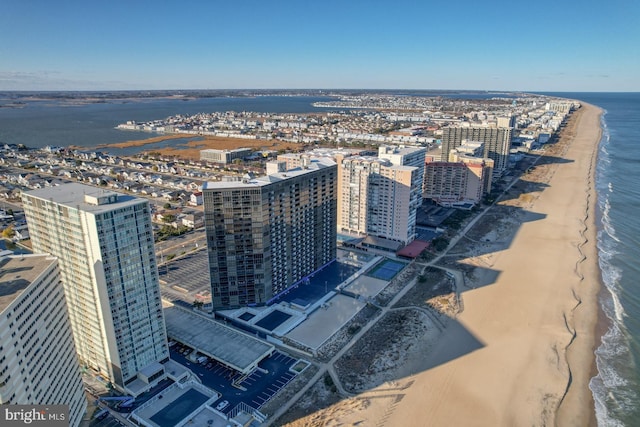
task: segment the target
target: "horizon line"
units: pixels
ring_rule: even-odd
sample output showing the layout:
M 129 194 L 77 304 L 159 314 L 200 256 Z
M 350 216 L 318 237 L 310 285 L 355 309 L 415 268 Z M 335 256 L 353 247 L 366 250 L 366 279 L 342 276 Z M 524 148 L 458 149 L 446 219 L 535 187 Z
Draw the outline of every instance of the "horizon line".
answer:
M 49 93 L 62 92 L 66 93 L 75 92 L 97 93 L 110 92 L 176 92 L 239 91 L 317 91 L 321 92 L 328 91 L 397 91 L 404 92 L 408 91 L 429 92 L 452 92 L 456 93 L 461 92 L 488 93 L 528 93 L 539 94 L 547 92 L 556 93 L 640 93 L 640 91 L 621 91 L 599 90 L 568 91 L 546 90 L 510 90 L 488 89 L 424 89 L 414 88 L 410 89 L 390 88 L 216 88 L 166 89 L 147 89 L 142 88 L 138 89 L 0 89 L 0 93 L 5 93 L 9 92 L 16 93 L 22 92 L 39 93 Z

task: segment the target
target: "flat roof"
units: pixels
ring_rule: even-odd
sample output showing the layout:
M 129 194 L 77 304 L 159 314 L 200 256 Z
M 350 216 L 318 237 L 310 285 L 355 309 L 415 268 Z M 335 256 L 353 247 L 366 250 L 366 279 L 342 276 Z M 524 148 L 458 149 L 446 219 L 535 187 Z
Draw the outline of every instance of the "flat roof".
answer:
M 0 312 L 10 305 L 14 300 L 46 270 L 58 260 L 48 255 L 37 254 L 33 255 L 17 255 L 0 258 Z
M 248 151 L 246 150 L 250 151 L 253 149 L 246 147 L 242 148 L 232 149 L 206 149 L 200 150 L 201 154 L 202 152 L 215 153 L 230 153 Z
M 389 250 L 397 251 L 401 246 L 402 248 L 402 243 L 392 240 L 380 237 L 374 236 L 368 236 L 361 242 L 365 245 L 374 245 L 378 247 L 385 248 Z
M 203 191 L 209 189 L 233 189 L 262 187 L 273 183 L 287 180 L 293 178 L 306 175 L 313 172 L 336 165 L 334 161 L 330 159 L 325 159 L 311 158 L 310 163 L 305 169 L 301 167 L 288 170 L 284 172 L 279 172 L 242 181 L 231 181 L 209 182 L 204 182 L 202 187 Z
M 384 280 L 368 276 L 364 275 L 360 276 L 344 288 L 346 290 L 362 296 L 366 298 L 370 297 L 374 297 L 378 294 L 388 285 L 389 281 Z
M 91 186 L 84 184 L 74 182 L 61 185 L 33 190 L 25 192 L 26 195 L 49 201 L 52 201 L 61 205 L 87 212 L 98 213 L 107 212 L 115 209 L 148 202 L 147 200 L 129 195 Z M 86 197 L 94 200 L 107 198 L 114 195 L 116 201 L 109 203 L 96 204 L 88 203 Z
M 364 307 L 366 306 L 366 302 L 341 294 L 337 294 L 323 305 L 323 307 L 317 309 L 302 323 L 285 336 L 310 348 L 317 350 L 330 338 L 337 332 Z
M 276 348 L 272 345 L 264 342 L 254 337 L 196 313 L 176 306 L 164 301 L 164 313 L 167 331 L 169 336 L 192 347 L 199 352 L 208 356 L 242 373 L 248 373 L 263 359 L 271 354 Z

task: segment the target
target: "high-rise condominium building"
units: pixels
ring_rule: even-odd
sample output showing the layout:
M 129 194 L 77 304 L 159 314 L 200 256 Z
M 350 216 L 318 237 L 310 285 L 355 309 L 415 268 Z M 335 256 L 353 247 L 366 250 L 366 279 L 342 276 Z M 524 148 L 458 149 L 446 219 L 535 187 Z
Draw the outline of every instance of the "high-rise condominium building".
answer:
M 416 187 L 417 183 L 422 181 L 420 169 L 416 167 L 395 165 L 389 160 L 375 157 L 353 157 L 339 158 L 339 188 L 338 231 L 348 233 L 380 237 L 401 242 L 405 244 L 411 242 L 415 237 L 415 223 L 417 207 L 416 190 L 421 203 L 420 186 Z
M 0 257 L 0 405 L 69 405 L 69 426 L 79 426 L 86 409 L 87 403 L 72 335 L 57 259 L 48 255 L 21 255 Z
M 484 157 L 494 160 L 494 170 L 501 172 L 507 168 L 509 152 L 511 145 L 512 128 L 504 128 L 492 126 L 473 126 L 469 127 L 448 127 L 443 129 L 442 144 L 441 161 L 448 163 L 450 152 L 454 149 L 461 145 L 464 140 L 484 142 L 485 146 Z
M 410 146 L 380 146 L 378 153 L 379 159 L 386 159 L 396 166 L 405 166 L 418 168 L 412 175 L 410 202 L 407 221 L 408 227 L 408 239 L 403 243 L 407 244 L 415 238 L 415 225 L 418 208 L 422 205 L 422 189 L 424 178 L 424 169 L 426 152 L 426 148 Z
M 146 200 L 75 183 L 23 193 L 22 199 L 34 251 L 58 256 L 76 348 L 81 364 L 98 372 L 120 390 L 135 395 L 142 393 L 164 377 L 163 363 L 169 356 L 164 319 L 162 310 L 149 204 Z
M 466 156 L 461 156 L 450 162 L 431 162 L 426 164 L 425 173 L 424 197 L 444 206 L 454 206 L 458 203 L 475 204 L 480 202 L 482 198 L 491 188 L 491 177 L 493 160 Z
M 470 206 L 479 202 L 485 194 L 491 191 L 491 183 L 494 161 L 484 157 L 484 143 L 475 141 L 465 141 L 460 145 L 449 152 L 449 162 L 434 162 L 432 159 L 426 163 L 423 197 L 445 206 L 465 205 Z
M 307 158 L 299 169 L 287 170 L 284 162 L 275 162 L 267 164 L 267 175 L 259 178 L 246 177 L 240 181 L 215 182 L 203 184 L 203 196 L 213 304 L 215 309 L 232 308 L 246 305 L 267 303 L 279 294 L 336 259 L 336 164 L 330 160 L 311 160 Z

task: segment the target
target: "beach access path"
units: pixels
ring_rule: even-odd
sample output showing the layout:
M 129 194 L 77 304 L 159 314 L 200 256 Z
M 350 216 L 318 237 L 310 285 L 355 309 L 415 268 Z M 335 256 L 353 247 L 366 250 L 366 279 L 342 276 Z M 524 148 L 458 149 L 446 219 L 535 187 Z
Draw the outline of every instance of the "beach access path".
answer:
M 591 425 L 595 424 L 593 404 L 588 384 L 593 372 L 596 321 L 598 313 L 597 296 L 600 286 L 596 247 L 594 214 L 595 194 L 593 186 L 597 148 L 600 137 L 600 109 L 585 104 L 575 115 L 576 126 L 562 161 L 553 165 L 556 169 L 548 185 L 529 208 L 525 220 L 508 248 L 492 255 L 492 269 L 498 273 L 495 282 L 463 293 L 464 311 L 457 316 L 457 327 L 448 327 L 424 362 L 424 370 L 412 376 L 414 381 L 384 424 L 390 426 L 472 426 Z

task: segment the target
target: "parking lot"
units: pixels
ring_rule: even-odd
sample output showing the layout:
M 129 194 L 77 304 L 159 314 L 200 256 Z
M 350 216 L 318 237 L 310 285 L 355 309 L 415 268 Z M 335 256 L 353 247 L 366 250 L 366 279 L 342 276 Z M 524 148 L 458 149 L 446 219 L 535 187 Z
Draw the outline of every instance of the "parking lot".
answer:
M 162 297 L 170 301 L 174 302 L 178 300 L 182 301 L 190 306 L 197 299 L 196 294 L 203 294 L 210 295 L 211 287 L 209 277 L 207 248 L 201 248 L 200 250 L 188 254 L 159 266 L 158 270 L 161 283 L 161 291 Z
M 156 254 L 158 255 L 158 261 L 162 260 L 161 255 L 166 256 L 170 254 L 175 254 L 177 255 L 184 251 L 189 251 L 195 248 L 198 248 L 202 246 L 206 246 L 206 238 L 204 229 L 202 229 L 192 231 L 179 236 L 172 236 L 171 238 L 161 241 L 155 243 Z
M 195 363 L 188 359 L 190 348 L 179 343 L 171 347 L 171 358 L 176 361 L 186 366 L 199 376 L 202 384 L 220 393 L 221 397 L 213 403 L 214 407 L 225 401 L 230 402 L 220 411 L 226 414 L 232 411 L 235 406 L 242 402 L 258 410 L 293 379 L 297 375 L 289 370 L 298 360 L 276 351 L 272 356 L 260 362 L 259 367 L 249 375 L 243 378 L 240 373 L 215 361 L 208 360 L 203 363 Z

